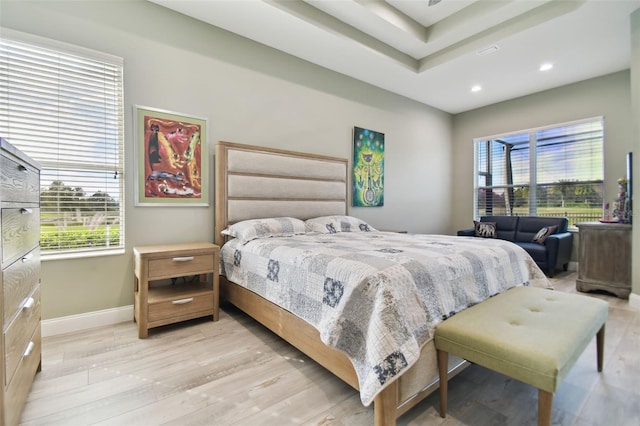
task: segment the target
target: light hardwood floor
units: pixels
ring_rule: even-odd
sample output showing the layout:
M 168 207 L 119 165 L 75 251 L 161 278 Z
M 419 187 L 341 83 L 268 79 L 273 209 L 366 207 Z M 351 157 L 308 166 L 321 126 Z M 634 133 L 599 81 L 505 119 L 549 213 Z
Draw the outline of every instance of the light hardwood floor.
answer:
M 373 425 L 372 407 L 362 407 L 357 392 L 233 307 L 223 306 L 219 322 L 197 320 L 152 330 L 148 339 L 140 340 L 133 322 L 43 339 L 43 369 L 37 376 L 22 417 L 23 425 L 361 425 Z M 610 302 L 610 311 L 606 334 L 604 372 L 597 374 L 595 342 L 591 343 L 559 388 L 554 400 L 553 423 L 563 425 L 640 425 L 640 312 L 631 308 L 627 301 L 602 294 L 590 294 Z M 438 416 L 438 391 L 399 419 L 399 425 L 536 425 L 537 391 L 533 388 L 478 366 L 471 366 L 450 381 L 449 414 L 445 420 Z M 575 273 L 560 273 L 552 280 L 559 291 L 575 292 Z

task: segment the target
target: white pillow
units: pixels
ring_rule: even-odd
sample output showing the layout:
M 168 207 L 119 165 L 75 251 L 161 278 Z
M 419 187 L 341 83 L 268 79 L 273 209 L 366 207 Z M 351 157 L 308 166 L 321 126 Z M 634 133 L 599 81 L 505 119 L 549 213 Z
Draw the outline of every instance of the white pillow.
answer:
M 326 216 L 309 219 L 305 222 L 307 231 L 312 232 L 324 233 L 351 232 L 364 232 L 377 231 L 363 220 L 354 217 L 341 215 L 335 215 L 333 216 Z
M 234 237 L 246 242 L 259 238 L 263 238 L 285 236 L 289 236 L 306 233 L 305 224 L 302 220 L 290 217 L 279 217 L 275 218 L 268 218 L 245 220 L 231 225 L 221 232 L 222 234 Z

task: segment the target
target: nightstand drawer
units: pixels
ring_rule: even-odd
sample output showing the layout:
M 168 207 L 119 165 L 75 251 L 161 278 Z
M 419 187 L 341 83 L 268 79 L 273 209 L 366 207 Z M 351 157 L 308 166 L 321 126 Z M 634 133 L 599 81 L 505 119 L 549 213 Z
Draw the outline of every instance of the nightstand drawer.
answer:
M 8 324 L 11 320 L 22 307 L 28 297 L 39 284 L 40 270 L 40 249 L 38 247 L 12 264 L 2 272 L 3 280 L 3 291 L 2 295 L 4 310 L 4 324 Z
M 175 318 L 182 320 L 204 316 L 213 314 L 213 292 L 209 291 L 198 295 L 191 295 L 184 297 L 178 297 L 174 299 L 155 303 L 150 303 L 148 309 L 148 320 L 150 324 L 158 321 L 169 320 L 165 323 L 170 323 L 175 322 Z
M 2 262 L 4 266 L 11 263 L 23 254 L 28 252 L 38 246 L 40 237 L 40 212 L 39 208 L 28 208 L 5 208 L 1 210 L 2 230 Z
M 40 292 L 38 287 L 35 292 L 31 294 L 30 298 L 23 306 L 20 313 L 4 332 L 5 354 L 5 384 L 9 384 L 12 379 L 19 364 L 29 347 L 30 339 L 33 334 L 35 329 L 40 327 Z
M 148 264 L 148 275 L 149 280 L 154 280 L 171 277 L 195 275 L 203 273 L 208 273 L 214 270 L 214 254 L 196 255 L 180 254 L 182 255 L 168 258 L 149 259 Z

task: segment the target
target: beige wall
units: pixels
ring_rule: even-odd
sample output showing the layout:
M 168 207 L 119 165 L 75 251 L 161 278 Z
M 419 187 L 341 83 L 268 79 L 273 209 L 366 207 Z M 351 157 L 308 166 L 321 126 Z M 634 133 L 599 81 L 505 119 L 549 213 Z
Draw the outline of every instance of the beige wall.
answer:
M 633 112 L 633 141 L 634 163 L 633 167 L 634 173 L 633 186 L 633 190 L 635 201 L 635 212 L 640 211 L 640 118 L 640 76 L 640 10 L 636 10 L 631 17 L 631 25 L 632 37 L 631 44 L 632 48 L 631 65 L 631 85 Z M 632 278 L 632 303 L 640 309 L 640 215 L 635 214 L 632 241 Z
M 626 154 L 633 150 L 632 137 L 632 119 L 629 70 L 620 72 L 511 100 L 456 115 L 453 120 L 453 148 L 452 227 L 450 231 L 470 227 L 473 216 L 473 153 L 472 140 L 476 138 L 599 116 L 604 116 L 605 148 L 605 199 L 613 202 L 618 193 L 617 179 L 626 175 Z
M 134 207 L 134 143 L 132 127 L 133 104 L 143 105 L 209 118 L 208 145 L 212 157 L 216 140 L 255 144 L 343 157 L 350 157 L 353 126 L 366 127 L 386 134 L 385 185 L 385 206 L 380 208 L 358 208 L 350 211 L 379 228 L 405 229 L 409 231 L 443 233 L 449 229 L 451 138 L 451 115 L 389 93 L 159 7 L 145 1 L 0 1 L 0 26 L 51 38 L 123 57 L 125 65 L 125 133 L 126 255 L 59 261 L 44 261 L 42 267 L 42 297 L 43 319 L 49 319 L 132 304 L 132 247 L 138 245 L 213 239 L 213 207 L 169 208 Z

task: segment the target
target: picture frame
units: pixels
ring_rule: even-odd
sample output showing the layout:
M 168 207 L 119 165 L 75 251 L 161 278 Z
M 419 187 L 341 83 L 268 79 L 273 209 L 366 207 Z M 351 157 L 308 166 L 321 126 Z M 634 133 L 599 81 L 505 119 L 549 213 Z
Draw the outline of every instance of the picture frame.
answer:
M 135 206 L 209 206 L 209 188 L 208 184 L 209 166 L 207 144 L 207 119 L 175 112 L 138 105 L 134 105 L 135 162 L 136 166 L 135 189 Z
M 354 127 L 353 134 L 352 185 L 352 205 L 355 207 L 380 207 L 384 205 L 384 157 L 385 137 L 384 133 L 368 129 L 358 127 Z

